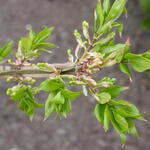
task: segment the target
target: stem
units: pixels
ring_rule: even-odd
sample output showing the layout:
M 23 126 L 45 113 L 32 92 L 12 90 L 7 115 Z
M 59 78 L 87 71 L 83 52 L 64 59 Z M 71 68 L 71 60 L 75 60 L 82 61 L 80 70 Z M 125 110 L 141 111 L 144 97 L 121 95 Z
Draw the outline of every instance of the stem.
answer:
M 0 79 L 8 78 L 10 76 L 23 76 L 21 75 L 28 76 L 37 78 L 41 78 L 50 77 L 50 74 L 56 74 L 56 73 L 50 70 L 50 71 L 48 70 L 40 69 L 36 66 L 29 66 L 23 67 L 19 70 L 15 69 L 10 66 L 8 66 L 6 70 L 2 69 L 0 71 Z M 58 70 L 59 74 L 63 74 L 75 72 L 75 65 L 72 63 L 66 63 L 62 64 L 49 64 Z M 4 67 L 3 65 L 2 67 Z
M 95 41 L 94 37 L 87 49 L 84 53 L 80 59 L 80 61 L 86 57 L 88 51 L 89 52 L 91 50 Z

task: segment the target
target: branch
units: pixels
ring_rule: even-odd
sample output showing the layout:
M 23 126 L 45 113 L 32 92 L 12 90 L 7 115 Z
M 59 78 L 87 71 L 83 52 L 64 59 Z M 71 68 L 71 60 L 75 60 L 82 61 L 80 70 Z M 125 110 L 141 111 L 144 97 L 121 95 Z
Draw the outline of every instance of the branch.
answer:
M 10 76 L 23 76 L 21 75 L 28 76 L 38 78 L 43 78 L 50 77 L 50 75 L 55 74 L 56 74 L 55 72 L 50 70 L 50 71 L 42 69 L 40 69 L 36 66 L 30 66 L 22 67 L 21 70 L 14 69 L 12 66 L 6 66 L 8 67 L 2 66 L 1 65 L 0 75 L 0 79 L 8 78 Z M 75 65 L 72 63 L 66 62 L 68 63 L 60 64 L 49 64 L 49 65 L 57 70 L 59 74 L 63 74 L 76 72 L 75 71 Z

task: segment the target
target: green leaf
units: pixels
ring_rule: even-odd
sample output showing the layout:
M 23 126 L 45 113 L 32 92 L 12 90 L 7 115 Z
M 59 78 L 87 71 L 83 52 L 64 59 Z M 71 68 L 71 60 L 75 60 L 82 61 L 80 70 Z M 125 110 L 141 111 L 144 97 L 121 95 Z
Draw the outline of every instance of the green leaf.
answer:
M 106 105 L 106 104 L 101 105 L 103 104 L 98 104 L 95 106 L 94 113 L 98 121 L 103 125 L 104 125 L 104 113 Z
M 117 123 L 119 126 L 121 130 L 121 132 L 127 132 L 128 130 L 128 123 L 124 117 L 117 113 L 113 111 L 114 118 Z
M 63 81 L 61 79 L 57 78 L 55 79 L 48 79 L 44 81 L 40 84 L 39 89 L 40 90 L 48 92 L 56 91 L 57 90 L 65 87 L 65 85 Z
M 109 129 L 110 122 L 111 118 L 110 109 L 109 111 L 109 107 L 110 106 L 106 105 L 104 113 L 104 128 L 106 133 Z
M 122 100 L 111 100 L 110 103 L 111 104 L 115 106 L 131 106 L 132 104 L 131 105 L 128 101 Z
M 141 55 L 144 57 L 150 59 L 150 50 L 147 50 L 146 52 Z
M 71 113 L 72 109 L 71 105 L 71 101 L 67 99 L 65 99 L 65 102 L 62 106 L 60 111 L 65 118 L 66 118 L 68 113 Z
M 35 113 L 35 109 L 33 107 L 29 106 L 25 99 L 22 99 L 19 105 L 19 109 L 25 112 L 29 117 L 30 121 L 32 121 Z
M 147 58 L 143 57 L 139 55 L 129 53 L 125 55 L 125 58 L 129 61 L 127 62 L 131 63 L 132 66 L 135 71 L 139 72 L 143 72 L 150 69 L 150 60 Z
M 128 12 L 126 7 L 124 7 L 124 11 L 123 12 L 126 18 L 128 17 Z
M 127 87 L 122 87 L 117 85 L 113 85 L 107 88 L 102 89 L 102 92 L 106 92 L 110 94 L 112 99 L 115 98 L 120 97 L 120 94 L 127 89 L 129 88 Z
M 110 22 L 105 23 L 102 27 L 98 29 L 97 34 L 98 32 L 99 36 L 103 35 L 110 31 L 112 28 L 112 21 L 108 21 Z
M 104 0 L 103 5 L 103 9 L 106 14 L 109 12 L 110 6 L 110 0 Z
M 122 130 L 116 121 L 114 117 L 114 116 L 113 114 L 111 119 L 113 120 L 111 120 L 114 128 L 118 134 L 119 134 L 121 139 L 121 143 L 124 144 L 126 143 L 127 138 L 126 134 L 123 133 Z
M 124 27 L 122 26 L 124 25 L 117 22 L 114 22 L 112 25 L 112 26 L 117 28 L 121 38 L 123 30 Z
M 127 2 L 127 0 L 115 0 L 115 1 L 112 6 L 112 7 L 109 12 L 108 16 L 106 18 L 106 22 L 110 21 L 111 20 L 115 21 L 116 20 L 118 19 L 123 12 L 125 7 L 125 5 Z
M 54 44 L 52 43 L 41 43 L 37 44 L 32 46 L 34 47 L 31 47 L 35 50 L 36 49 L 50 47 L 58 47 Z
M 111 95 L 109 93 L 105 92 L 102 92 L 98 94 L 99 100 L 100 98 L 100 103 L 103 104 L 108 103 L 111 99 Z
M 128 75 L 129 78 L 132 82 L 132 75 L 127 64 L 123 63 L 120 63 L 119 66 L 120 71 Z
M 8 43 L 1 48 L 0 49 L 0 61 L 1 61 L 5 58 L 10 54 L 12 50 L 13 42 L 10 42 Z
M 101 46 L 106 44 L 112 40 L 112 38 L 113 40 L 115 36 L 115 32 L 113 32 L 109 33 L 106 37 L 107 38 L 103 38 L 99 40 L 99 41 L 94 44 L 96 46 L 97 45 Z
M 47 40 L 49 40 L 47 39 L 51 36 L 53 29 L 54 31 L 54 27 L 49 28 L 45 27 L 46 28 L 42 30 L 35 38 L 33 42 L 33 44 L 37 44 L 45 42 Z
M 23 95 L 24 97 L 29 104 L 30 105 L 31 105 L 36 108 L 43 108 L 43 105 L 41 104 L 39 104 L 36 102 L 32 92 L 32 89 L 30 88 L 26 88 L 28 89 L 24 90 L 22 97 Z
M 32 122 L 33 118 L 34 118 L 35 110 L 36 109 L 33 109 L 30 107 L 27 113 L 27 115 L 28 115 L 31 122 Z
M 99 0 L 96 7 L 95 20 L 95 27 L 96 29 L 94 30 L 99 30 L 100 29 L 102 25 L 104 20 L 104 16 L 102 6 L 101 1 Z
M 14 100 L 14 101 L 19 103 L 19 109 L 25 112 L 29 117 L 32 122 L 32 118 L 33 119 L 36 108 L 43 108 L 43 105 L 42 104 L 38 104 L 35 100 L 35 98 L 33 94 L 33 89 L 25 85 L 19 84 L 16 86 L 15 86 L 12 88 L 8 90 L 7 94 L 11 96 L 12 100 Z
M 126 113 L 127 114 L 129 114 L 126 116 L 140 120 L 144 120 L 144 118 L 143 118 L 141 113 L 139 111 L 135 105 L 131 104 L 129 105 L 131 106 L 119 106 L 119 109 L 123 109 Z M 120 113 L 121 113 L 121 112 L 120 111 Z M 124 113 L 124 115 L 125 115 L 125 114 Z
M 123 100 L 112 100 L 111 99 L 110 104 L 114 106 L 116 112 L 125 117 L 128 117 L 140 120 L 144 120 L 144 118 L 142 116 L 144 115 L 140 113 L 136 106 L 132 104 L 127 101 Z
M 128 133 L 129 133 L 137 137 L 139 137 L 139 135 L 137 131 L 134 123 L 132 119 L 127 118 L 127 122 L 128 122 L 129 129 Z
M 21 49 L 23 53 L 23 54 L 30 53 L 31 52 L 32 40 L 31 38 L 21 38 Z
M 124 49 L 126 45 L 124 44 L 119 44 L 112 46 L 108 46 L 101 50 L 101 53 L 106 54 L 112 53 L 118 51 L 120 51 Z
M 44 121 L 48 119 L 56 110 L 56 105 L 51 103 L 50 104 L 46 104 L 45 111 Z
M 130 113 L 127 112 L 129 111 L 125 111 L 127 110 L 123 107 L 119 108 L 114 108 L 114 111 L 122 116 L 126 118 L 132 118 L 137 119 L 142 115 L 140 114 L 137 115 Z M 126 105 L 126 107 L 127 107 L 127 106 Z
M 53 92 L 50 94 L 49 95 L 46 101 L 45 106 L 45 115 L 44 120 L 47 120 L 56 110 L 56 104 L 54 104 L 50 101 L 57 95 L 55 94 L 57 93 Z
M 52 103 L 59 104 L 64 104 L 65 103 L 65 99 L 60 90 L 55 96 L 55 98 L 54 96 L 51 100 Z
M 45 104 L 45 116 L 44 120 L 48 119 L 53 113 L 57 113 L 57 116 L 63 115 L 66 119 L 67 115 L 67 114 L 71 113 L 72 108 L 71 107 L 71 101 L 65 98 L 64 97 L 61 92 L 62 91 L 57 92 L 59 91 L 54 91 L 56 92 L 53 92 L 49 95 L 47 100 Z
M 62 89 L 61 91 L 63 95 L 66 99 L 73 100 L 78 99 L 76 98 L 82 94 L 82 92 L 74 92 L 66 89 Z

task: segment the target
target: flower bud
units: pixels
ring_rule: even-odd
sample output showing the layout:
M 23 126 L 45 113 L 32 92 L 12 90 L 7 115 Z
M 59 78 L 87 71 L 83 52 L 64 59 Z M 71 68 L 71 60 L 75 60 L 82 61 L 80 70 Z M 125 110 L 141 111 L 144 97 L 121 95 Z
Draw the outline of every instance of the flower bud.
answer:
M 83 21 L 82 25 L 83 33 L 84 37 L 89 40 L 90 40 L 89 31 L 89 26 L 88 22 L 84 21 Z
M 74 30 L 74 35 L 77 39 L 81 39 L 81 34 L 76 30 Z

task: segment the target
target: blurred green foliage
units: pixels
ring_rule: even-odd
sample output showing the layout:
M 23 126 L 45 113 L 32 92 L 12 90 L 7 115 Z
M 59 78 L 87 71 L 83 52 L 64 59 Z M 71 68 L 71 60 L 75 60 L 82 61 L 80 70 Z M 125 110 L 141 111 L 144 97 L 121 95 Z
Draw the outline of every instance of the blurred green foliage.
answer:
M 141 26 L 142 24 L 142 28 L 147 30 L 148 29 L 149 31 L 150 27 L 150 0 L 140 0 L 140 3 L 142 8 L 147 15 L 147 16 L 148 17 L 143 20 Z

